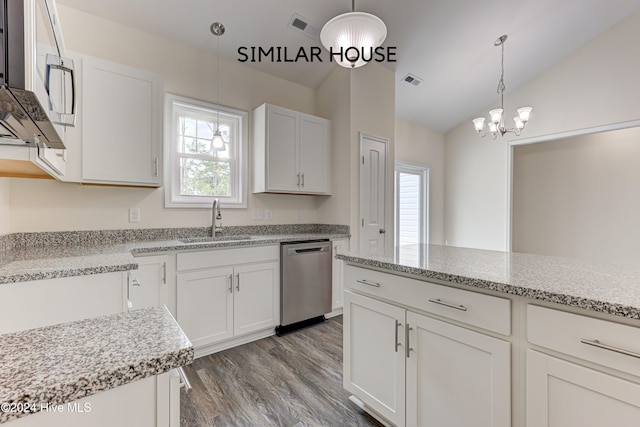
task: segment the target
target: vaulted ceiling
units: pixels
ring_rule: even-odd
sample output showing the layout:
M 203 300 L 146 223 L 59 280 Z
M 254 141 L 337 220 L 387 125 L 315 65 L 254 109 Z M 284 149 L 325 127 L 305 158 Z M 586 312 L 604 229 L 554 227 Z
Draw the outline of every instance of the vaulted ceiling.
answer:
M 376 14 L 387 24 L 388 35 L 384 45 L 397 48 L 397 62 L 386 64 L 396 72 L 396 116 L 440 132 L 446 132 L 497 101 L 496 87 L 500 71 L 500 50 L 492 44 L 502 34 L 509 34 L 505 50 L 505 58 L 507 94 L 630 15 L 640 11 L 640 1 L 633 0 L 357 0 L 355 10 Z M 62 4 L 170 39 L 215 53 L 215 39 L 208 29 L 213 21 L 223 22 L 227 30 L 220 42 L 220 55 L 232 60 L 243 58 L 238 53 L 238 47 L 279 46 L 296 53 L 300 47 L 321 46 L 319 37 L 312 38 L 288 26 L 295 14 L 301 16 L 317 31 L 332 17 L 351 10 L 351 2 L 346 0 L 110 0 L 57 0 Z M 312 88 L 317 88 L 336 63 L 322 62 L 244 62 L 248 66 Z M 424 80 L 418 87 L 401 81 L 408 72 Z

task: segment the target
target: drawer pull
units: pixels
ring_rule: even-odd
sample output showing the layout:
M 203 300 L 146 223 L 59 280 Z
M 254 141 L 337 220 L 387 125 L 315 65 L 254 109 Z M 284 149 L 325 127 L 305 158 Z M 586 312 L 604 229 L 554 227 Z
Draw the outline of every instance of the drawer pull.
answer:
M 457 305 L 446 302 L 439 299 L 429 299 L 428 301 L 432 303 L 441 305 L 458 310 L 463 311 L 467 311 L 467 308 L 463 305 Z
M 405 338 L 406 358 L 410 358 L 410 352 L 414 349 L 410 347 L 410 332 L 414 329 L 407 323 L 405 326 Z
M 180 384 L 180 388 L 185 388 L 185 391 L 189 392 L 192 388 L 191 384 L 189 381 L 187 376 L 182 367 L 178 367 L 177 370 L 181 379 Z
M 379 288 L 381 285 L 380 283 L 372 282 L 370 282 L 366 280 L 357 280 L 358 283 L 361 283 L 370 286 Z
M 398 328 L 402 326 L 402 322 L 401 324 L 397 319 L 395 322 L 396 323 L 395 334 L 395 352 L 398 352 L 398 348 L 401 344 L 398 341 Z
M 640 358 L 640 353 L 638 353 L 611 346 L 606 344 L 601 343 L 599 340 L 595 340 L 591 341 L 592 340 L 581 339 L 580 342 L 584 344 L 611 351 L 636 358 Z

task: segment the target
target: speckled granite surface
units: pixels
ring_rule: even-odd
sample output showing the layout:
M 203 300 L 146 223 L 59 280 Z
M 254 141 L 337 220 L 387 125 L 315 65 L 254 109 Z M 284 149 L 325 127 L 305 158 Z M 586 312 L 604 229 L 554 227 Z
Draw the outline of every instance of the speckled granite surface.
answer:
M 132 270 L 139 268 L 134 255 L 190 250 L 236 247 L 252 245 L 274 245 L 284 241 L 345 238 L 350 236 L 348 226 L 302 224 L 292 225 L 225 227 L 224 234 L 215 240 L 206 240 L 210 228 L 189 228 L 134 230 L 112 230 L 77 232 L 19 233 L 5 236 L 5 250 L 0 253 L 0 285 L 4 284 L 54 278 Z
M 172 369 L 192 363 L 194 354 L 193 346 L 165 307 L 157 307 L 90 319 L 3 335 L 0 350 L 0 409 L 0 424 L 27 414 L 6 409 L 22 407 L 38 410 L 42 406 L 63 404 L 141 379 L 166 372 Z
M 405 273 L 423 278 L 434 279 L 531 298 L 634 319 L 640 319 L 640 264 L 636 267 L 593 264 L 578 260 L 565 258 L 434 245 L 407 245 L 383 254 L 359 253 L 338 254 L 337 258 L 356 265 L 373 267 Z

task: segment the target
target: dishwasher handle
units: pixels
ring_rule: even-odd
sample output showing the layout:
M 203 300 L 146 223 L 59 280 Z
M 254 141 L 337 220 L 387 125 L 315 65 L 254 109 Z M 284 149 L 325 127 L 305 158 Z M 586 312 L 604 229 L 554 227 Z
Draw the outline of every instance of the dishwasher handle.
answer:
M 313 253 L 321 253 L 325 252 L 325 253 L 330 251 L 330 245 L 323 245 L 325 246 L 321 246 L 306 248 L 289 248 L 287 251 L 287 256 L 304 255 L 304 254 Z

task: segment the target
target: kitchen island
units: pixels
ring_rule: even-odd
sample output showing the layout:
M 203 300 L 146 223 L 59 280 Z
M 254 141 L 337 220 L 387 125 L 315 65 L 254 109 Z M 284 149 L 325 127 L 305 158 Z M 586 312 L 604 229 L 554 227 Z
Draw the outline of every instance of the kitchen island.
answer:
M 156 307 L 0 335 L 0 423 L 10 422 L 14 426 L 66 425 L 100 426 L 105 425 L 170 425 L 169 420 L 179 415 L 179 390 L 175 369 L 192 363 L 194 351 L 192 345 L 165 307 Z
M 640 421 L 640 267 L 601 265 L 564 258 L 433 245 L 407 245 L 386 253 L 345 253 L 336 256 L 347 264 L 344 271 L 345 300 L 344 317 L 344 386 L 366 410 L 383 421 L 396 425 L 575 427 L 605 425 L 637 425 Z

